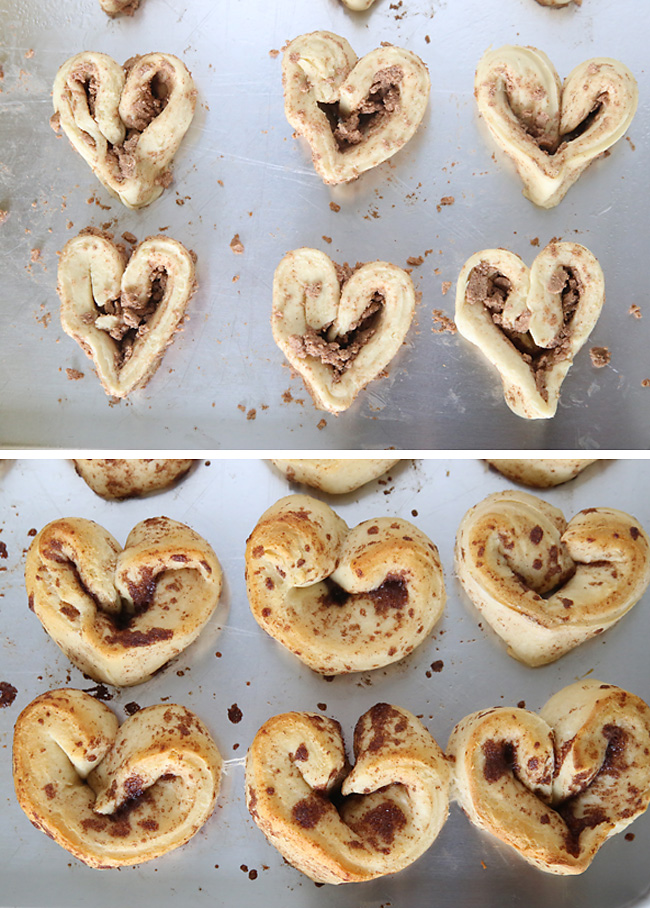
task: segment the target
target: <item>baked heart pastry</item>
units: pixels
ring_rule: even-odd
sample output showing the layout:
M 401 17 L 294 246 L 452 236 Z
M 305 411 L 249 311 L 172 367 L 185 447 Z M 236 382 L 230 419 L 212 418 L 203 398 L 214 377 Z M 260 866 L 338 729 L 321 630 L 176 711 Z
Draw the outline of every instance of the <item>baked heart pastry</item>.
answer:
M 195 461 L 190 459 L 73 459 L 75 470 L 96 494 L 108 500 L 121 500 L 163 490 L 168 488 L 185 477 Z
M 442 614 L 446 598 L 443 575 L 436 546 L 418 528 L 402 519 L 387 517 L 364 521 L 352 530 L 327 504 L 304 495 L 291 495 L 277 502 L 263 514 L 248 540 L 246 551 L 246 578 L 249 603 L 257 624 L 313 670 L 328 675 L 374 669 L 402 659 L 422 643 Z
M 350 9 L 354 11 L 361 11 L 369 9 L 371 5 L 376 1 L 374 0 L 343 0 L 343 3 Z
M 565 7 L 574 2 L 576 6 L 582 6 L 582 0 L 536 0 L 537 3 L 544 6 L 556 8 Z
M 222 572 L 216 556 L 206 541 L 190 528 L 166 517 L 144 519 L 129 533 L 124 550 L 108 531 L 83 517 L 54 520 L 36 535 L 27 553 L 25 573 L 29 604 L 53 640 L 79 669 L 95 680 L 119 686 L 130 686 L 143 682 L 196 639 L 214 611 L 220 596 Z
M 396 355 L 406 336 L 415 311 L 415 291 L 410 276 L 400 268 L 387 262 L 370 262 L 353 270 L 346 266 L 339 267 L 325 254 L 315 249 L 303 248 L 287 253 L 274 272 L 272 328 L 274 339 L 292 366 L 301 376 L 317 407 L 335 413 L 348 409 L 361 390 L 381 373 Z
M 474 713 L 454 727 L 446 753 L 453 762 L 452 793 L 473 824 L 510 845 L 527 861 L 543 871 L 562 875 L 583 873 L 606 840 L 624 829 L 647 808 L 650 798 L 650 708 L 640 698 L 617 687 L 594 680 L 575 682 L 553 696 L 538 715 L 525 709 L 499 707 Z
M 289 43 L 284 53 L 282 66 L 286 118 L 290 124 L 310 145 L 315 169 L 326 183 L 337 184 L 354 180 L 362 173 L 389 159 L 411 139 L 424 116 L 430 91 L 430 81 L 427 67 L 419 57 L 410 51 L 389 44 L 377 48 L 359 60 L 346 39 L 327 31 L 318 31 L 297 37 Z
M 490 495 L 466 513 L 461 522 L 456 538 L 455 557 L 457 574 L 468 596 L 494 631 L 507 643 L 509 655 L 533 667 L 554 661 L 576 646 L 612 627 L 638 602 L 650 582 L 650 540 L 635 518 L 621 511 L 604 507 L 584 509 L 567 523 L 560 510 L 528 493 L 511 490 Z
M 591 459 L 488 459 L 487 463 L 512 481 L 538 488 L 550 488 L 568 482 L 597 460 Z
M 316 882 L 334 884 L 364 881 L 405 869 L 431 846 L 448 816 L 449 770 L 443 753 L 422 723 L 406 710 L 380 702 L 359 718 L 354 734 L 355 766 L 349 771 L 340 723 L 319 714 L 300 711 L 274 716 L 258 731 L 248 752 L 246 764 L 246 796 L 248 808 L 257 825 L 286 860 Z
M 197 92 L 190 74 L 182 61 L 170 54 L 154 53 L 133 57 L 121 66 L 104 53 L 84 52 L 69 58 L 58 70 L 53 87 L 54 125 L 58 122 L 74 148 L 87 162 L 102 184 L 128 208 L 142 208 L 158 198 L 171 181 L 170 165 L 193 118 Z
M 108 868 L 142 863 L 158 857 L 186 843 L 202 827 L 212 813 L 219 790 L 222 768 L 222 758 L 206 727 L 192 711 L 175 704 L 162 704 L 141 709 L 121 725 L 109 707 L 80 690 L 62 689 L 40 695 L 21 712 L 14 727 L 13 774 L 17 800 L 33 825 L 91 868 Z
M 139 7 L 140 0 L 100 0 L 100 4 L 104 12 L 113 17 L 120 15 L 132 16 Z
M 632 122 L 638 103 L 638 86 L 630 70 L 619 61 L 608 58 L 592 58 L 574 68 L 562 85 L 556 70 L 546 54 L 536 48 L 507 45 L 485 53 L 478 66 L 475 81 L 475 94 L 479 112 L 497 143 L 513 161 L 524 186 L 524 195 L 541 208 L 551 208 L 558 204 L 572 185 L 595 158 L 599 157 L 622 137 Z
M 331 494 L 345 494 L 353 491 L 384 474 L 400 461 L 399 459 L 284 459 L 272 458 L 271 462 L 285 475 L 288 481 L 306 484 Z
M 579 244 L 564 242 L 552 242 L 538 254 L 529 270 L 520 257 L 504 249 L 487 249 L 473 255 L 465 264 L 458 278 L 456 298 L 455 321 L 459 332 L 479 349 L 501 374 L 506 404 L 519 416 L 531 419 L 549 418 L 555 415 L 562 383 L 578 352 L 587 340 L 599 317 L 605 298 L 604 278 L 598 261 L 589 250 Z
M 57 289 L 61 303 L 60 314 L 63 330 L 76 341 L 92 361 L 106 393 L 117 398 L 124 398 L 133 390 L 146 384 L 158 367 L 166 349 L 185 318 L 187 305 L 196 288 L 194 259 L 180 242 L 165 236 L 149 237 L 135 248 L 127 262 L 122 248 L 106 236 L 91 231 L 83 233 L 67 242 L 59 259 Z

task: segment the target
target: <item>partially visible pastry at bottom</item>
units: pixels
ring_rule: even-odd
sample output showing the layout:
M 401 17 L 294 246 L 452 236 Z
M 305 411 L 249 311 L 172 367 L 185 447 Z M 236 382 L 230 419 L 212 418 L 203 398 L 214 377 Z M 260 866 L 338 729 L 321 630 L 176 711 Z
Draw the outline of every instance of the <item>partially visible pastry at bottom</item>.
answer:
M 421 722 L 407 710 L 380 702 L 360 717 L 354 732 L 355 766 L 350 772 L 339 723 L 320 714 L 296 711 L 272 717 L 258 732 L 248 752 L 246 767 L 246 795 L 248 808 L 257 825 L 288 862 L 317 882 L 334 884 L 365 881 L 402 870 L 422 855 L 433 843 L 448 816 L 449 770 L 443 753 Z
M 384 474 L 400 461 L 396 459 L 275 459 L 271 459 L 271 463 L 284 474 L 289 481 L 303 483 L 322 490 L 330 494 L 344 494 L 355 490 Z
M 168 488 L 185 477 L 194 463 L 191 459 L 74 459 L 75 471 L 97 495 L 110 500 L 121 500 L 163 490 Z
M 595 459 L 489 459 L 485 461 L 495 469 L 511 480 L 534 488 L 550 488 L 568 482 L 596 461 Z

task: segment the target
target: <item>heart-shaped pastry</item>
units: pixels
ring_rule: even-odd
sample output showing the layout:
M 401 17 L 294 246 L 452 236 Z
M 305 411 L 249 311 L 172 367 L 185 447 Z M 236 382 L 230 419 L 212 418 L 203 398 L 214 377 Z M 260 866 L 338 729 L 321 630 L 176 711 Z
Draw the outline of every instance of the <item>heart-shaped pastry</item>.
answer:
M 359 718 L 354 734 L 355 767 L 349 771 L 340 723 L 316 713 L 296 712 L 273 716 L 257 733 L 248 752 L 246 766 L 246 794 L 248 808 L 257 825 L 285 859 L 316 882 L 337 884 L 364 881 L 402 870 L 423 854 L 433 843 L 448 816 L 449 771 L 444 755 L 422 723 L 406 710 L 380 702 Z
M 403 519 L 386 517 L 363 522 L 352 530 L 327 504 L 303 495 L 284 497 L 263 514 L 248 540 L 246 551 L 246 583 L 252 613 L 260 626 L 313 670 L 328 675 L 374 669 L 402 659 L 421 644 L 441 616 L 445 602 L 444 579 L 436 546 L 416 527 Z
M 113 17 L 120 15 L 132 16 L 139 7 L 140 0 L 100 0 L 100 5 L 104 12 Z
M 80 518 L 58 519 L 37 533 L 27 554 L 25 572 L 29 604 L 50 636 L 76 666 L 93 679 L 123 687 L 143 682 L 196 639 L 217 606 L 221 589 L 221 569 L 216 556 L 206 541 L 190 528 L 166 517 L 146 519 L 135 526 L 128 537 L 124 551 L 111 534 L 92 521 Z
M 53 88 L 54 115 L 53 126 L 59 123 L 72 145 L 86 161 L 103 185 L 128 208 L 142 208 L 158 198 L 171 181 L 170 165 L 193 118 L 197 92 L 191 76 L 182 61 L 170 54 L 154 53 L 132 58 L 122 67 L 106 54 L 85 51 L 70 58 L 58 69 Z
M 222 768 L 222 758 L 206 727 L 192 711 L 175 704 L 162 704 L 139 710 L 121 725 L 109 707 L 79 690 L 61 689 L 40 695 L 21 712 L 15 725 L 13 751 L 13 778 L 18 802 L 32 823 L 85 864 L 98 869 L 145 863 L 186 843 L 202 827 L 212 813 L 219 790 Z
M 453 762 L 452 797 L 460 804 L 472 823 L 513 847 L 524 858 L 542 871 L 563 875 L 584 873 L 606 839 L 623 830 L 647 808 L 650 801 L 650 709 L 642 699 L 617 687 L 593 679 L 572 684 L 553 696 L 538 715 L 525 709 L 503 707 L 484 710 L 467 717 L 453 729 L 446 753 Z
M 194 261 L 192 255 L 177 241 L 165 236 L 149 237 L 134 249 L 127 263 L 122 250 L 107 237 L 89 230 L 70 240 L 65 246 L 59 260 L 57 289 L 61 303 L 60 314 L 62 327 L 81 347 L 94 364 L 99 378 L 107 394 L 117 398 L 126 397 L 131 391 L 146 384 L 159 366 L 165 351 L 185 317 L 187 305 L 196 288 Z
M 191 459 L 74 459 L 73 463 L 78 474 L 96 494 L 108 500 L 121 500 L 161 491 L 168 488 L 185 477 L 195 461 Z
M 384 474 L 400 461 L 393 459 L 271 459 L 272 463 L 285 475 L 288 481 L 306 484 L 331 494 L 345 494 L 355 490 Z
M 371 5 L 376 1 L 374 0 L 343 0 L 343 3 L 350 9 L 354 11 L 363 11 L 369 9 Z
M 275 341 L 296 371 L 300 374 L 317 407 L 335 413 L 348 409 L 361 390 L 384 370 L 396 354 L 406 337 L 415 309 L 415 292 L 410 276 L 400 268 L 387 262 L 371 262 L 352 270 L 347 266 L 337 267 L 328 256 L 316 249 L 303 248 L 287 253 L 274 272 L 272 328 Z
M 411 139 L 423 118 L 429 97 L 430 83 L 427 67 L 419 57 L 410 51 L 390 45 L 377 48 L 359 60 L 346 39 L 327 31 L 319 31 L 297 37 L 289 43 L 284 53 L 282 66 L 286 117 L 297 133 L 305 138 L 311 149 L 315 169 L 327 184 L 336 184 L 353 180 L 362 173 L 389 159 Z
M 456 539 L 455 556 L 457 574 L 468 596 L 492 628 L 508 645 L 508 654 L 532 667 L 554 661 L 573 648 L 614 625 L 636 604 L 650 584 L 650 540 L 635 518 L 621 511 L 602 507 L 583 510 L 568 523 L 559 509 L 526 492 L 509 491 L 492 494 L 468 511 L 461 522 Z
M 540 207 L 551 208 L 560 202 L 568 190 L 594 159 L 600 156 L 623 136 L 633 119 L 638 103 L 638 88 L 635 78 L 624 64 L 609 58 L 590 59 L 575 68 L 562 85 L 553 64 L 543 52 L 535 48 L 508 45 L 484 54 L 476 70 L 475 88 L 478 110 L 498 144 L 513 161 L 524 185 L 524 195 Z
M 552 242 L 536 256 L 530 271 L 520 257 L 504 249 L 487 249 L 473 255 L 465 264 L 459 276 L 457 285 L 455 319 L 458 330 L 467 340 L 476 345 L 499 372 L 503 383 L 505 400 L 511 410 L 519 416 L 531 419 L 549 418 L 555 415 L 562 383 L 576 355 L 588 338 L 599 317 L 605 297 L 604 277 L 598 261 L 589 250 L 579 244 L 564 242 Z
M 549 488 L 568 482 L 597 460 L 591 459 L 487 459 L 487 463 L 511 480 L 529 486 L 539 488 Z

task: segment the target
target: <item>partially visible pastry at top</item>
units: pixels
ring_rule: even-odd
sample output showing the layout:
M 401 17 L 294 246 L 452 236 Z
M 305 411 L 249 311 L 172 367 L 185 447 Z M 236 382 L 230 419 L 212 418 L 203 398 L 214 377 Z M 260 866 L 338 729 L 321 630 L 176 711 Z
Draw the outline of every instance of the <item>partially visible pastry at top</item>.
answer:
M 111 500 L 120 500 L 144 495 L 166 489 L 186 476 L 194 461 L 190 459 L 73 459 L 76 472 L 98 496 Z
M 101 7 L 105 13 L 112 17 L 121 15 L 132 16 L 138 8 L 140 4 L 140 0 L 100 0 Z
M 424 115 L 429 97 L 430 83 L 427 67 L 419 57 L 410 51 L 389 44 L 378 48 L 359 60 L 346 39 L 327 31 L 318 31 L 295 38 L 286 48 L 282 64 L 286 116 L 290 124 L 310 145 L 315 168 L 326 183 L 334 184 L 347 182 L 390 158 L 413 137 Z
M 354 11 L 363 11 L 369 9 L 376 0 L 342 0 L 343 3 L 350 9 Z
M 569 5 L 573 2 L 577 6 L 582 6 L 582 0 L 536 0 L 537 3 L 544 6 L 557 8 L 561 7 L 565 7 Z
M 512 481 L 536 488 L 550 488 L 564 483 L 571 480 L 593 463 L 596 459 L 486 459 L 488 464 Z
M 624 64 L 611 58 L 595 58 L 578 65 L 562 84 L 553 65 L 545 53 L 535 48 L 509 45 L 487 52 L 479 62 L 475 80 L 475 94 L 479 111 L 498 145 L 511 157 L 524 184 L 524 195 L 541 208 L 550 208 L 556 206 L 585 169 L 623 136 L 633 119 L 638 104 L 638 87 L 634 76 Z
M 155 53 L 132 57 L 122 66 L 104 53 L 82 52 L 68 59 L 58 70 L 53 87 L 54 116 L 51 122 L 55 128 L 61 127 L 76 151 L 84 158 L 103 185 L 128 208 L 142 208 L 157 199 L 172 180 L 170 165 L 193 118 L 197 93 L 192 77 L 182 61 L 171 54 Z
M 282 472 L 290 482 L 304 483 L 331 494 L 345 494 L 355 490 L 384 474 L 400 461 L 396 459 L 282 459 L 272 458 L 271 462 Z

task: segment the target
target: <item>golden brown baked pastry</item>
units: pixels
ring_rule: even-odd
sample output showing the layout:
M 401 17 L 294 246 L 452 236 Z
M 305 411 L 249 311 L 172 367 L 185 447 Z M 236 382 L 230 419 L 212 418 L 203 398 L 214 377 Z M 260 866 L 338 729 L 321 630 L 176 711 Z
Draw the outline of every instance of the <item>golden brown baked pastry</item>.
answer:
M 621 62 L 608 58 L 595 58 L 578 65 L 562 84 L 554 67 L 546 54 L 536 48 L 507 45 L 485 53 L 478 66 L 475 81 L 475 93 L 479 112 L 497 143 L 513 161 L 524 186 L 524 195 L 540 207 L 551 208 L 560 202 L 568 190 L 593 160 L 603 154 L 623 136 L 633 119 L 638 101 L 638 86 L 630 70 Z
M 290 482 L 304 483 L 331 494 L 346 494 L 377 478 L 385 473 L 398 463 L 400 459 L 282 459 L 272 458 L 271 462 L 282 472 Z
M 287 253 L 274 272 L 272 326 L 274 339 L 293 367 L 301 376 L 317 407 L 335 413 L 348 409 L 361 390 L 387 367 L 402 345 L 411 323 L 415 308 L 415 292 L 411 278 L 403 269 L 386 262 L 372 262 L 355 269 L 337 267 L 327 255 L 315 249 L 303 248 Z
M 577 354 L 588 338 L 600 314 L 605 297 L 604 278 L 598 261 L 589 250 L 579 244 L 564 242 L 552 242 L 539 253 L 529 270 L 520 257 L 504 249 L 486 249 L 470 257 L 461 271 L 457 285 L 455 320 L 459 332 L 479 349 L 501 374 L 507 406 L 519 416 L 531 419 L 549 418 L 555 415 L 562 383 Z
M 449 771 L 444 755 L 422 723 L 406 710 L 380 702 L 359 718 L 354 735 L 355 765 L 350 772 L 339 722 L 315 713 L 295 712 L 272 717 L 257 733 L 248 752 L 246 767 L 246 795 L 248 808 L 257 825 L 285 859 L 316 882 L 335 884 L 368 880 L 404 869 L 430 848 L 448 816 Z
M 195 461 L 190 459 L 74 459 L 75 470 L 96 494 L 108 500 L 120 500 L 139 496 L 166 489 L 186 476 Z
M 376 1 L 374 0 L 342 0 L 343 3 L 350 9 L 354 11 L 363 11 L 369 9 L 371 5 Z
M 84 158 L 103 185 L 128 208 L 142 208 L 158 198 L 171 181 L 170 165 L 193 118 L 197 92 L 190 74 L 182 61 L 170 54 L 154 53 L 133 57 L 121 66 L 104 53 L 84 52 L 69 58 L 58 70 L 53 87 L 54 125 L 59 123 L 75 150 Z
M 185 844 L 200 829 L 212 813 L 219 789 L 222 769 L 222 758 L 206 727 L 192 711 L 175 704 L 162 704 L 141 709 L 121 725 L 108 707 L 82 691 L 63 688 L 40 695 L 21 712 L 15 725 L 13 751 L 13 776 L 18 803 L 35 826 L 84 863 L 97 869 L 144 863 Z
M 430 83 L 427 67 L 419 57 L 410 51 L 390 45 L 377 48 L 359 60 L 346 39 L 327 31 L 319 31 L 297 37 L 289 43 L 284 53 L 282 66 L 286 117 L 290 124 L 309 143 L 315 168 L 326 183 L 335 184 L 350 181 L 393 156 L 413 137 L 424 115 L 429 97 Z
M 61 301 L 60 316 L 63 330 L 77 342 L 92 361 L 106 393 L 122 399 L 136 388 L 144 386 L 156 371 L 168 346 L 185 318 L 187 305 L 196 288 L 194 259 L 181 243 L 169 237 L 149 237 L 134 249 L 127 263 L 122 249 L 105 236 L 88 231 L 70 240 L 65 246 L 59 260 L 57 290 Z
M 457 800 L 473 824 L 504 841 L 534 866 L 546 872 L 565 875 L 585 872 L 604 841 L 624 829 L 647 808 L 650 798 L 650 708 L 640 698 L 617 687 L 594 680 L 575 682 L 553 696 L 538 715 L 525 709 L 504 707 L 484 710 L 467 717 L 453 729 L 446 753 L 452 761 L 452 798 Z
M 576 646 L 612 627 L 638 602 L 650 582 L 650 540 L 635 518 L 621 511 L 603 507 L 584 509 L 568 523 L 560 510 L 528 493 L 513 490 L 490 495 L 466 513 L 459 527 L 455 549 L 456 571 L 466 593 L 491 627 L 508 645 L 508 654 L 533 667 L 554 661 Z
M 107 531 L 94 522 L 77 517 L 53 521 L 36 535 L 27 554 L 25 573 L 30 606 L 50 636 L 76 666 L 93 679 L 119 686 L 139 685 L 196 639 L 217 606 L 221 589 L 221 569 L 217 557 L 206 541 L 190 528 L 166 517 L 150 518 L 137 524 L 128 536 L 124 550 Z
M 109 16 L 114 17 L 121 15 L 132 16 L 138 8 L 140 4 L 140 0 L 100 0 L 101 7 Z
M 591 459 L 488 459 L 487 463 L 511 480 L 529 486 L 539 488 L 550 488 L 568 482 L 597 460 Z
M 313 670 L 327 675 L 374 669 L 400 660 L 422 643 L 442 614 L 446 598 L 443 575 L 436 546 L 416 527 L 402 519 L 386 517 L 368 520 L 351 529 L 327 504 L 304 495 L 291 495 L 277 502 L 263 514 L 248 540 L 246 551 L 246 576 L 248 597 L 253 615 L 260 626 Z

